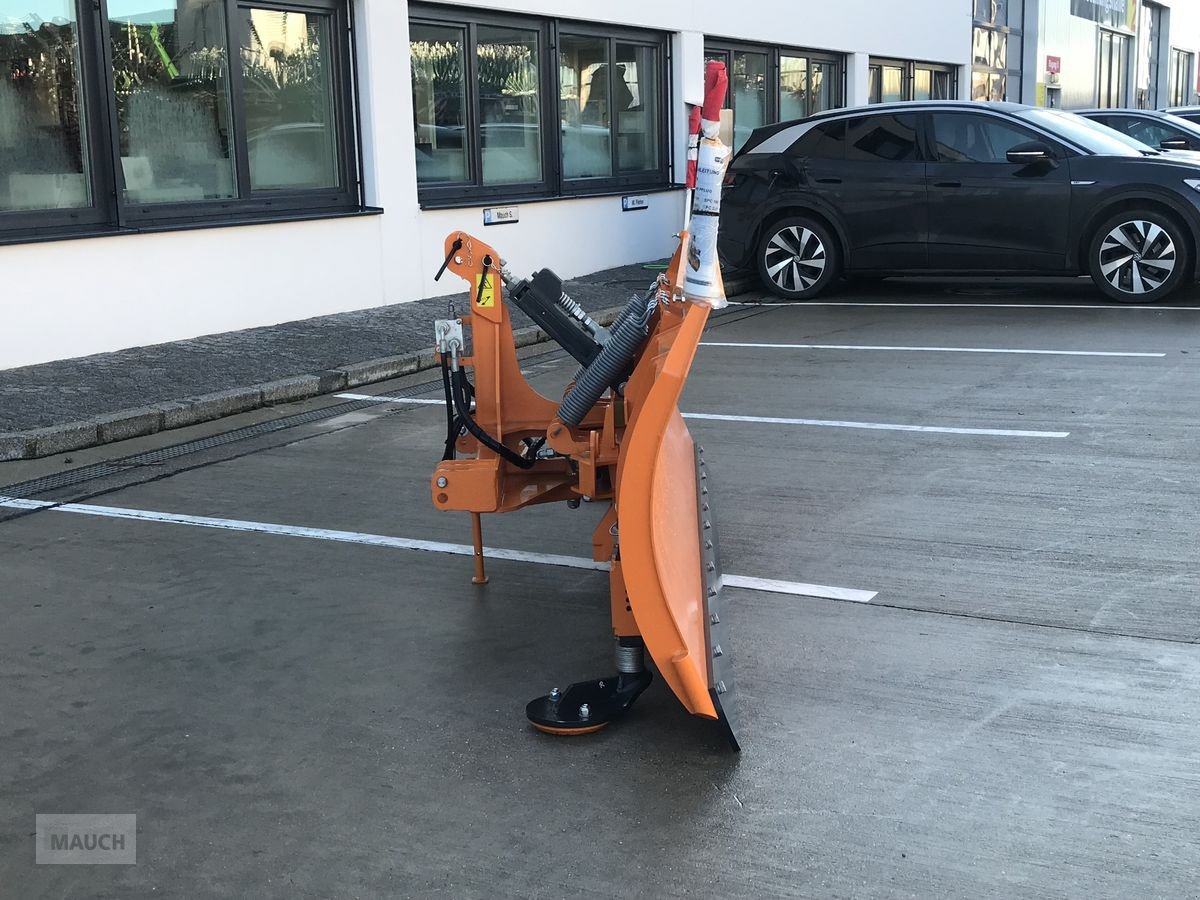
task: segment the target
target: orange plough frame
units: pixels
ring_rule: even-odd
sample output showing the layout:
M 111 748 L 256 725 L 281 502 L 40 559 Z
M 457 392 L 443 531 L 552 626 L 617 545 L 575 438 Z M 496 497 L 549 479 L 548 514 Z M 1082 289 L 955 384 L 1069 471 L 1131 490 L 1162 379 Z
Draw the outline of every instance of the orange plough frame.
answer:
M 446 237 L 447 267 L 470 285 L 469 354 L 456 355 L 455 365 L 471 369 L 474 377 L 474 422 L 513 453 L 528 452 L 529 442 L 544 438 L 545 449 L 528 469 L 519 467 L 469 433 L 459 434 L 455 447 L 461 458 L 439 462 L 430 481 L 435 508 L 472 512 L 475 523 L 477 583 L 485 581 L 479 514 L 512 511 L 535 504 L 588 499 L 609 504 L 593 534 L 593 559 L 609 564 L 613 633 L 619 639 L 642 639 L 663 679 L 689 713 L 721 722 L 732 745 L 737 748 L 731 711 L 733 681 L 728 665 L 728 639 L 720 619 L 721 579 L 702 452 L 697 449 L 677 406 L 711 309 L 682 297 L 682 256 L 678 249 L 658 286 L 658 302 L 627 381 L 618 389 L 608 389 L 576 427 L 557 418 L 559 402 L 537 392 L 521 374 L 501 274 L 503 262 L 495 249 L 462 231 Z M 597 728 L 541 729 L 550 732 L 583 733 Z

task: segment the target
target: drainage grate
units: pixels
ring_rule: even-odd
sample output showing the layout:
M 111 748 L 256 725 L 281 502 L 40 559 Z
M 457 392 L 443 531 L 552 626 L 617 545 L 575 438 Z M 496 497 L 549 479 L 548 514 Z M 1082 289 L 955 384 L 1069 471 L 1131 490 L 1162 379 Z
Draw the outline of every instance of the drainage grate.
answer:
M 201 452 L 365 409 L 379 406 L 377 402 L 355 400 L 225 432 L 207 437 L 83 467 L 7 486 L 0 488 L 0 495 L 21 499 L 30 499 L 44 493 L 77 486 L 93 480 L 123 473 L 137 468 L 156 466 L 195 453 Z M 441 389 L 441 380 L 419 384 L 399 391 L 389 392 L 389 396 L 414 397 Z

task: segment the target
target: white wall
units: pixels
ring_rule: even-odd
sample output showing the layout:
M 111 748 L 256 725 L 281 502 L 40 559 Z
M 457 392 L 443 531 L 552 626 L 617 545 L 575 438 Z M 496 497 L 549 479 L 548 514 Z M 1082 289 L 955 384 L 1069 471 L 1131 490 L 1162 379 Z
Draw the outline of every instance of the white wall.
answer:
M 620 196 L 520 204 L 519 223 L 483 228 L 481 208 L 421 211 L 417 199 L 409 72 L 408 11 L 403 0 L 353 0 L 358 36 L 358 79 L 363 121 L 364 171 L 368 203 L 387 210 L 378 216 L 0 246 L 0 369 L 457 292 L 463 288 L 452 276 L 434 284 L 446 232 L 462 228 L 493 244 L 517 275 L 548 265 L 565 277 L 671 253 L 682 214 L 682 191 L 651 194 L 647 211 L 621 212 Z M 700 0 L 618 0 L 585 6 L 565 0 L 492 0 L 461 4 L 565 18 L 586 19 L 658 29 L 672 33 L 672 109 L 700 96 L 704 35 L 800 46 L 851 54 L 850 102 L 865 100 L 865 59 L 870 54 L 969 65 L 971 4 L 966 0 L 909 0 L 903 4 L 870 0 L 760 0 L 742 4 Z M 676 114 L 673 152 L 677 173 L 683 169 L 685 119 Z

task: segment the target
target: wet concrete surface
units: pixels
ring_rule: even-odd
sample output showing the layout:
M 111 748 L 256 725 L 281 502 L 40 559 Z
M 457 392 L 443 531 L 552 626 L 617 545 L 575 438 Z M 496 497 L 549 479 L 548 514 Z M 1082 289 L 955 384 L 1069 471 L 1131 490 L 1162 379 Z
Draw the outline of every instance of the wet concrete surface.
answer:
M 0 520 L 0 680 L 0 897 L 1189 897 L 1200 860 L 1200 675 L 1195 457 L 1200 311 L 1186 309 L 989 308 L 1014 296 L 928 293 L 943 309 L 881 304 L 925 302 L 914 287 L 882 285 L 857 306 L 741 307 L 710 330 L 708 341 L 1159 352 L 1158 358 L 702 347 L 684 403 L 687 412 L 1061 432 L 1067 437 L 1006 437 L 692 420 L 713 474 L 727 571 L 879 591 L 869 605 L 734 590 L 731 604 L 744 752 L 733 756 L 711 724 L 689 717 L 657 681 L 626 720 L 588 739 L 547 739 L 524 724 L 523 702 L 551 686 L 611 670 L 604 574 L 493 560 L 489 586 L 472 587 L 469 558 L 48 510 Z M 445 423 L 439 408 L 380 405 L 92 485 L 91 504 L 457 542 L 470 541 L 466 516 L 433 512 L 426 489 Z M 135 812 L 139 819 L 137 866 L 34 866 L 35 812 Z M 585 556 L 599 508 L 584 504 L 485 518 L 488 540 L 502 547 Z M 1016 302 L 1102 306 L 1093 295 L 1053 292 L 1030 283 Z M 567 363 L 539 356 L 528 371 L 549 394 L 571 374 Z M 0 464 L 0 484 L 29 476 Z

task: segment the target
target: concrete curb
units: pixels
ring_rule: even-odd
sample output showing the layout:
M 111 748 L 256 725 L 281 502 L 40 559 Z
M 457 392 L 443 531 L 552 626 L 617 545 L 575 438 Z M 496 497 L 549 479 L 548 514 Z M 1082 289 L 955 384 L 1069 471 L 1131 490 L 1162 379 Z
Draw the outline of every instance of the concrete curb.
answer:
M 301 400 L 412 374 L 434 368 L 436 363 L 433 348 L 422 348 L 397 355 L 348 364 L 340 368 L 293 376 L 254 385 L 114 412 L 86 420 L 55 425 L 19 433 L 0 433 L 0 462 L 38 458 L 153 434 L 162 431 L 185 427 L 252 410 Z M 540 328 L 529 326 L 514 331 L 515 345 L 520 348 L 548 341 L 548 337 Z M 753 277 L 739 276 L 726 281 L 726 294 L 732 296 L 754 289 L 758 283 Z M 591 315 L 602 324 L 611 324 L 624 305 L 607 308 Z

